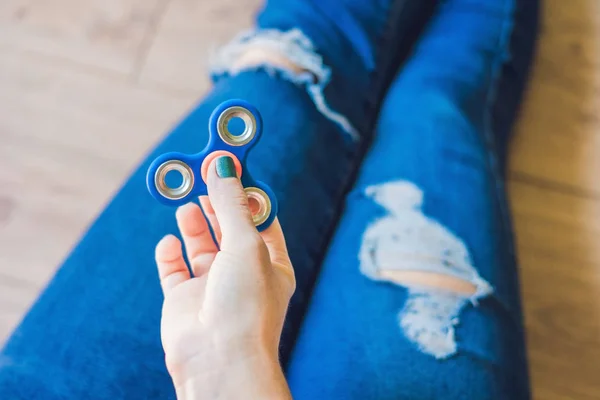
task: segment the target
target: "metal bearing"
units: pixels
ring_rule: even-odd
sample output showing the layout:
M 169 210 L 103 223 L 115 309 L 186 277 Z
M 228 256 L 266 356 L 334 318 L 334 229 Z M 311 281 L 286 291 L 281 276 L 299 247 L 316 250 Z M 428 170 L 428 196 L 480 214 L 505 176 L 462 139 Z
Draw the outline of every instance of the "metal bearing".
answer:
M 262 224 L 268 219 L 271 212 L 271 203 L 270 199 L 266 193 L 262 190 L 256 187 L 248 187 L 244 189 L 249 200 L 252 199 L 258 202 L 259 208 L 257 212 L 252 214 L 253 221 L 256 227 Z
M 255 136 L 257 127 L 256 124 L 256 120 L 254 116 L 250 111 L 243 107 L 238 106 L 234 106 L 224 110 L 219 116 L 217 122 L 217 132 L 221 139 L 231 146 L 242 146 L 250 142 Z M 235 135 L 229 131 L 228 124 L 235 117 L 242 119 L 245 125 L 244 130 L 240 135 Z
M 159 166 L 155 174 L 155 185 L 159 193 L 164 197 L 171 200 L 178 200 L 188 195 L 192 190 L 194 183 L 194 177 L 192 169 L 184 162 L 177 160 L 169 160 Z M 176 188 L 172 188 L 168 186 L 165 180 L 168 172 L 175 171 L 180 173 L 182 177 L 182 183 Z

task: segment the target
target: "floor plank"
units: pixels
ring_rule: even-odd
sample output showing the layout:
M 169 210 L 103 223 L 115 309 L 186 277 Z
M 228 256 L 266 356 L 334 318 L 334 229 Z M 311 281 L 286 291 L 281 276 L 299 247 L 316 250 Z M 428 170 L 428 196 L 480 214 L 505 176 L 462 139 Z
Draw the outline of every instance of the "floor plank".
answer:
M 46 54 L 100 68 L 104 68 L 126 74 L 132 73 L 136 59 L 143 48 L 143 41 L 162 11 L 163 0 L 1 0 L 0 5 L 0 45 L 15 49 Z
M 520 260 L 523 298 L 529 347 L 530 367 L 536 400 L 575 399 L 600 399 L 600 384 L 597 379 L 597 366 L 600 362 L 600 302 L 594 301 L 600 292 L 600 250 L 597 245 L 600 240 L 600 201 L 594 200 L 513 181 L 510 187 Z
M 0 272 L 0 343 L 4 343 L 11 331 L 12 327 L 16 326 L 23 316 L 23 311 L 30 307 L 40 290 L 40 286 L 27 281 L 16 278 L 9 272 L 6 274 Z M 19 265 L 13 265 L 13 268 L 17 268 Z
M 519 236 L 519 245 L 524 246 L 537 252 L 574 262 L 582 262 L 597 265 L 600 272 L 600 248 L 598 244 L 600 240 L 600 202 L 593 198 L 585 198 L 519 182 L 511 182 L 512 207 Z
M 146 151 L 157 141 L 192 103 L 192 97 L 174 97 L 134 87 L 130 83 L 67 70 L 60 64 L 39 64 L 36 60 L 0 51 L 0 107 L 4 110 L 0 122 L 0 203 L 2 210 L 0 222 L 0 273 L 9 273 L 16 278 L 39 284 L 46 281 L 89 222 L 99 211 Z M 26 251 L 35 244 L 36 251 Z
M 523 110 L 523 116 L 518 127 L 512 144 L 511 170 L 515 173 L 558 184 L 569 190 L 588 192 L 600 197 L 600 186 L 597 173 L 600 169 L 600 97 L 600 47 L 598 43 L 600 36 L 600 2 L 592 0 L 575 0 L 566 2 L 561 0 L 545 0 L 543 6 L 542 30 L 536 64 L 533 73 L 533 78 Z
M 551 256 L 528 248 L 523 248 L 520 253 L 527 333 L 529 346 L 529 358 L 534 400 L 559 400 L 567 399 L 590 400 L 600 398 L 600 387 L 598 383 L 597 368 L 600 361 L 600 304 L 589 299 L 597 298 L 600 288 L 600 276 L 598 265 L 582 262 L 576 262 Z
M 258 0 L 245 1 L 242 6 L 237 0 L 205 1 L 181 0 L 172 0 L 158 29 L 148 56 L 147 62 L 141 72 L 140 83 L 148 85 L 159 85 L 183 91 L 195 93 L 201 93 L 205 91 L 209 84 L 207 71 L 211 52 L 229 40 L 237 33 L 251 27 L 252 17 L 262 2 Z

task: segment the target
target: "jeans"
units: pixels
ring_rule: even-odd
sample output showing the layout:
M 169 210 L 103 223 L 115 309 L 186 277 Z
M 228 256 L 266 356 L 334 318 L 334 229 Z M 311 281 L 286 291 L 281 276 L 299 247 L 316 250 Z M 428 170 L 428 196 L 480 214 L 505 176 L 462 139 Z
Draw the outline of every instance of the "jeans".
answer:
M 279 214 L 298 280 L 281 341 L 281 358 L 295 399 L 438 399 L 527 399 L 529 394 L 517 271 L 503 181 L 506 146 L 527 79 L 537 28 L 537 2 L 533 0 L 318 0 L 269 0 L 257 18 L 257 30 L 238 37 L 213 60 L 214 88 L 144 160 L 71 253 L 0 353 L 0 393 L 2 399 L 118 399 L 175 398 L 165 366 L 158 328 L 162 298 L 153 258 L 154 245 L 165 233 L 176 233 L 173 209 L 156 204 L 145 188 L 145 172 L 153 157 L 168 151 L 198 152 L 207 141 L 206 123 L 212 110 L 225 99 L 241 98 L 258 107 L 264 120 L 263 136 L 247 161 L 254 176 L 272 187 L 280 204 Z M 297 73 L 267 64 L 235 71 L 229 66 L 246 47 L 255 45 L 275 49 L 308 72 Z M 400 271 L 418 271 L 442 274 L 470 284 L 474 292 L 468 296 L 424 286 L 403 284 L 393 273 Z

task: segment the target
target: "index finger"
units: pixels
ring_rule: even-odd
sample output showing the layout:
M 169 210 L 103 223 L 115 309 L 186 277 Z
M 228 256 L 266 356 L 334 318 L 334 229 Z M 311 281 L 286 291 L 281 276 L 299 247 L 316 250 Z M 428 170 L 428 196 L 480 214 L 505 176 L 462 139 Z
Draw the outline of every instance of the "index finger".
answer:
M 291 265 L 291 263 L 283 231 L 277 216 L 271 225 L 266 229 L 260 233 L 268 249 L 272 263 L 282 265 Z

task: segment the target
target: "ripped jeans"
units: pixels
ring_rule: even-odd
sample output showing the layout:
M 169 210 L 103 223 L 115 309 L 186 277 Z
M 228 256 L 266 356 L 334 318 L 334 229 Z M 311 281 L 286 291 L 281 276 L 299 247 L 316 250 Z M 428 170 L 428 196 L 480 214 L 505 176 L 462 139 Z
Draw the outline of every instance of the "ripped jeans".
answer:
M 529 399 L 528 379 L 517 270 L 503 177 L 508 139 L 526 83 L 537 30 L 537 0 L 271 0 L 258 15 L 256 31 L 238 37 L 213 59 L 214 88 L 141 164 L 75 248 L 0 353 L 0 394 L 3 399 L 174 399 L 158 332 L 162 297 L 153 261 L 153 247 L 164 234 L 177 232 L 172 209 L 157 205 L 146 192 L 144 176 L 150 160 L 167 151 L 198 152 L 207 140 L 206 124 L 213 109 L 224 100 L 239 97 L 257 106 L 264 119 L 264 134 L 248 161 L 255 176 L 271 185 L 280 202 L 280 217 L 298 279 L 282 338 L 281 357 L 295 399 Z M 235 62 L 253 47 L 284 56 L 297 70 L 261 61 L 239 66 Z

